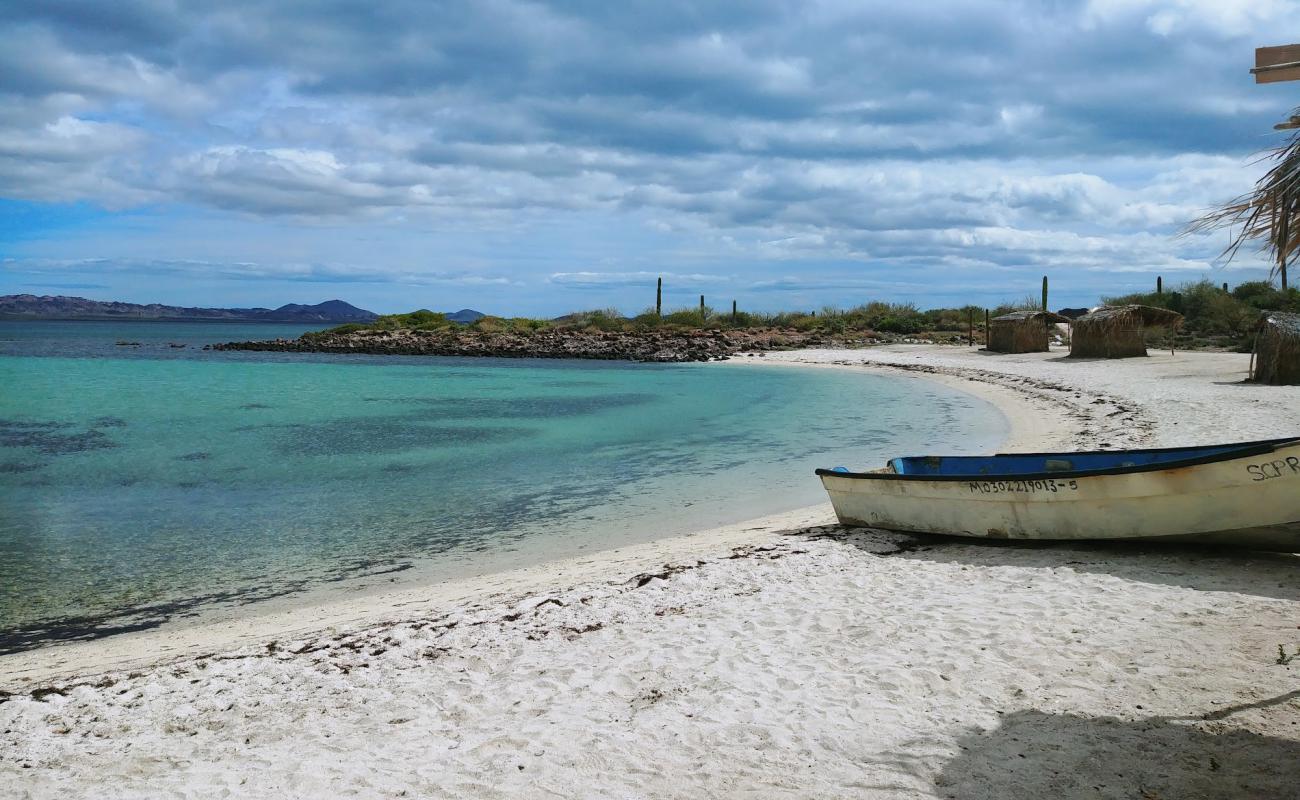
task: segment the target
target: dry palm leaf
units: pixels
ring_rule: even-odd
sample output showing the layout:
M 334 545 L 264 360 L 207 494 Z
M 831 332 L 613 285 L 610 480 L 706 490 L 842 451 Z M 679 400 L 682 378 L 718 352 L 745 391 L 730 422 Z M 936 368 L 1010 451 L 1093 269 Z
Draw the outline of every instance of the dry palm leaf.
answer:
M 1285 266 L 1300 247 L 1300 131 L 1292 134 L 1284 144 L 1266 153 L 1260 160 L 1272 163 L 1272 167 L 1256 184 L 1252 191 L 1235 199 L 1195 221 L 1187 229 L 1189 233 L 1206 232 L 1225 227 L 1236 230 L 1221 256 L 1230 261 L 1247 241 L 1259 242 L 1261 251 L 1269 254 L 1274 266 L 1272 274 L 1282 273 L 1285 281 Z

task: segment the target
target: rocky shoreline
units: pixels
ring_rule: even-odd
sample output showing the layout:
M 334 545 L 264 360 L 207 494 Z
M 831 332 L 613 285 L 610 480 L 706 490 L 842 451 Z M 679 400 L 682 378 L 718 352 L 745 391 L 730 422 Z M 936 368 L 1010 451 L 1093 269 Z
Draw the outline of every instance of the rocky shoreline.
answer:
M 234 342 L 209 345 L 204 349 L 258 351 L 534 358 L 606 359 L 645 362 L 684 362 L 722 360 L 739 353 L 831 346 L 848 347 L 882 343 L 877 336 L 859 334 L 848 337 L 833 337 L 789 329 L 624 332 L 609 332 L 582 330 L 546 330 L 529 333 L 450 330 L 425 331 L 401 329 L 308 334 L 298 339 Z

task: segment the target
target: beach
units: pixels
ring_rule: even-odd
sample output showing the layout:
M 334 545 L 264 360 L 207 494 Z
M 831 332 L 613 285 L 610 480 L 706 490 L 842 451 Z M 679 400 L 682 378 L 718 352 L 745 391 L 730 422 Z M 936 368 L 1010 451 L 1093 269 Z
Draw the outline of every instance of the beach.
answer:
M 753 521 L 419 589 L 378 591 L 201 626 L 150 631 L 0 656 L 0 794 L 7 797 L 314 797 L 338 795 L 432 797 L 1049 797 L 1154 798 L 1290 796 L 1300 784 L 1300 660 L 1279 664 L 1300 647 L 1300 557 L 1153 546 L 994 544 L 837 528 L 828 503 Z M 747 362 L 915 375 L 975 394 L 1003 411 L 1011 425 L 1004 451 L 1153 447 L 1265 438 L 1300 431 L 1300 388 L 1243 385 L 1249 356 L 1224 353 L 1162 353 L 1121 361 L 1067 361 L 1063 352 L 995 357 L 970 348 L 900 345 L 867 349 L 770 352 L 709 369 L 745 369 Z

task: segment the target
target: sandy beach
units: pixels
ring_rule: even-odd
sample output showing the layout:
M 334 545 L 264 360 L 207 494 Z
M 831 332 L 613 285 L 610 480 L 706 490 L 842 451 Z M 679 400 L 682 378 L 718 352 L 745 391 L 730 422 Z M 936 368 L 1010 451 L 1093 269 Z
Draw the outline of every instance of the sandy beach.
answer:
M 751 522 L 418 590 L 378 593 L 204 626 L 151 631 L 0 657 L 0 797 L 406 797 L 1193 798 L 1294 796 L 1300 783 L 1300 660 L 1278 663 L 1300 647 L 1300 557 L 1147 546 L 991 544 L 837 528 L 828 504 Z M 1248 355 L 1168 352 L 1126 361 L 1067 361 L 1063 352 L 998 357 L 959 347 L 902 345 L 861 350 L 804 350 L 737 359 L 745 363 L 902 372 L 954 386 L 993 402 L 1012 422 L 1005 450 L 1166 446 L 1259 438 L 1300 432 L 1300 388 L 1243 385 Z

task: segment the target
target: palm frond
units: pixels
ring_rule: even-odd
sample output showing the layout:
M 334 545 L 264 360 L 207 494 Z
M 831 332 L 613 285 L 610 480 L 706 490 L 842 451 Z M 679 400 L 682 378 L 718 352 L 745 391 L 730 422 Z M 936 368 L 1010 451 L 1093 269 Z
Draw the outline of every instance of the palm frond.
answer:
M 1261 251 L 1269 255 L 1274 265 L 1273 275 L 1300 249 L 1300 131 L 1296 131 L 1283 144 L 1267 152 L 1260 160 L 1273 163 L 1271 167 L 1251 191 L 1202 216 L 1187 227 L 1186 233 L 1203 233 L 1227 227 L 1232 230 L 1230 241 L 1220 256 L 1229 262 L 1247 242 L 1257 242 Z

